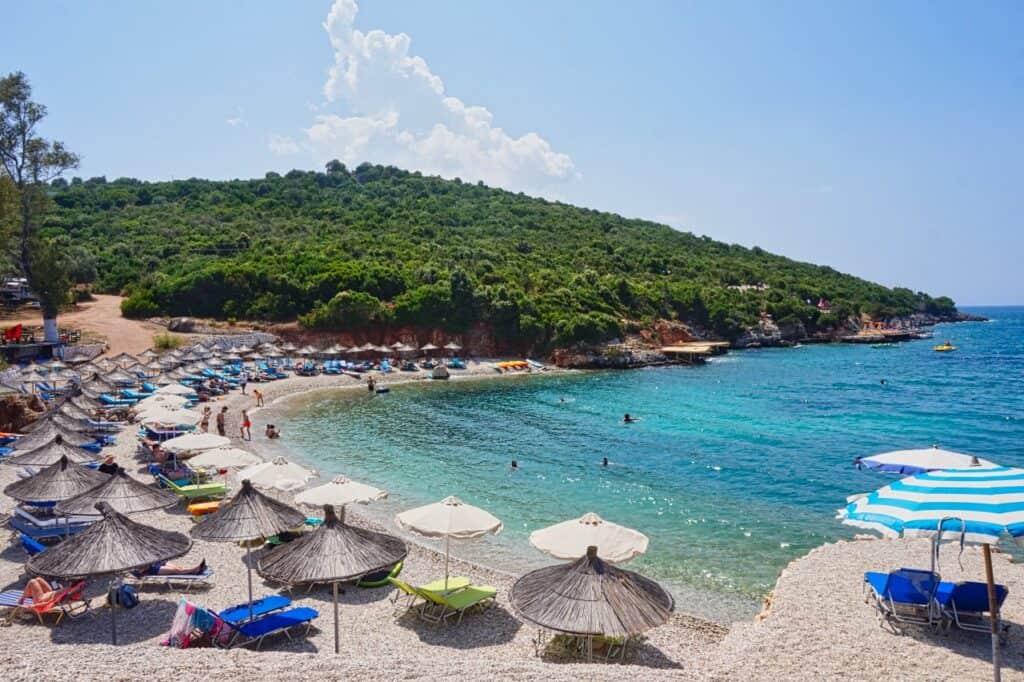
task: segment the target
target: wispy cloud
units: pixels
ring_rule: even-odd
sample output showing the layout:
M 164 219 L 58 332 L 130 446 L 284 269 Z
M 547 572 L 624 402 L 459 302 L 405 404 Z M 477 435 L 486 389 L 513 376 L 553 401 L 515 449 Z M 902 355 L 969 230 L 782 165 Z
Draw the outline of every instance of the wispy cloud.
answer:
M 301 150 L 301 146 L 293 139 L 287 136 L 272 135 L 269 139 L 268 144 L 269 149 L 275 154 L 283 156 L 295 154 Z
M 232 117 L 225 120 L 225 124 L 231 127 L 236 127 L 240 125 L 244 124 L 244 120 L 240 117 Z
M 411 53 L 411 37 L 404 33 L 392 35 L 376 28 L 365 32 L 354 27 L 359 10 L 356 0 L 336 0 L 323 24 L 335 54 L 323 91 L 325 101 L 304 133 L 310 150 L 319 163 L 336 158 L 350 165 L 365 161 L 392 164 L 420 171 L 517 189 L 540 191 L 579 176 L 569 155 L 556 151 L 549 142 L 534 131 L 515 137 L 496 125 L 494 115 L 485 107 L 470 105 L 446 93 L 442 78 L 433 72 L 424 59 Z

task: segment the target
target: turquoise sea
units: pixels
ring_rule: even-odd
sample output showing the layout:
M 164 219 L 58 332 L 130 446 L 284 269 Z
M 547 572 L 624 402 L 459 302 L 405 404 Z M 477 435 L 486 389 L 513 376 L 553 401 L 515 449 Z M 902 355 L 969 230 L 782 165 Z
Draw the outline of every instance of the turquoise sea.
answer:
M 583 372 L 497 381 L 419 382 L 377 397 L 361 392 L 316 392 L 285 401 L 258 418 L 279 423 L 285 438 L 271 447 L 330 476 L 337 473 L 387 489 L 391 498 L 367 510 L 387 520 L 395 511 L 453 494 L 490 511 L 506 522 L 502 535 L 453 547 L 455 554 L 515 571 L 549 562 L 526 541 L 530 531 L 590 511 L 650 535 L 650 552 L 627 565 L 669 584 L 678 596 L 680 610 L 721 620 L 751 615 L 787 562 L 822 543 L 855 534 L 833 518 L 847 495 L 883 486 L 889 478 L 852 467 L 855 456 L 935 444 L 984 456 L 1003 464 L 1024 466 L 1024 308 L 970 309 L 993 318 L 988 322 L 938 326 L 934 338 L 883 349 L 843 344 L 732 352 L 703 366 L 608 372 Z M 960 348 L 956 353 L 936 354 L 931 348 L 948 338 Z M 641 417 L 636 424 L 621 423 L 624 412 Z

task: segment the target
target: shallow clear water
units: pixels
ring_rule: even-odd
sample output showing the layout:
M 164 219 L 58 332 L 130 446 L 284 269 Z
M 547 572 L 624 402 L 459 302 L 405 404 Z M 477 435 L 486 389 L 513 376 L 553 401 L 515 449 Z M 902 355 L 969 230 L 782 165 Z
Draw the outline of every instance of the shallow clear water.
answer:
M 421 382 L 375 397 L 362 392 L 320 392 L 285 402 L 259 418 L 279 421 L 286 438 L 272 446 L 329 474 L 339 473 L 389 489 L 392 498 L 374 511 L 382 515 L 454 494 L 499 516 L 507 526 L 501 536 L 455 547 L 456 553 L 517 570 L 549 561 L 527 543 L 529 531 L 591 511 L 650 535 L 650 550 L 628 565 L 674 587 L 682 610 L 725 620 L 750 613 L 789 561 L 821 543 L 855 534 L 832 517 L 848 495 L 885 485 L 885 476 L 853 469 L 855 456 L 933 444 L 977 454 L 1007 465 L 1024 465 L 1024 308 L 978 309 L 993 322 L 939 326 L 935 339 L 882 349 L 844 344 L 733 352 L 702 367 L 566 374 L 505 381 Z M 960 351 L 938 354 L 931 347 L 949 337 Z M 642 418 L 635 424 L 620 423 L 624 411 Z M 612 466 L 599 466 L 606 455 Z

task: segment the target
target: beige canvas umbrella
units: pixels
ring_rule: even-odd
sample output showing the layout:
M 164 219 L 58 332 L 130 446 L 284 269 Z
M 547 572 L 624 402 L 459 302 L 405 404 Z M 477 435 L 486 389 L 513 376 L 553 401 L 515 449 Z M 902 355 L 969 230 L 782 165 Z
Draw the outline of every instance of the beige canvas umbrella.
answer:
M 340 507 L 350 503 L 365 503 L 386 498 L 388 492 L 371 486 L 353 481 L 343 476 L 337 476 L 328 483 L 299 493 L 294 499 L 295 503 L 313 507 L 321 507 L 325 505 Z
M 335 633 L 334 639 L 335 653 L 339 653 L 338 583 L 359 578 L 365 575 L 391 567 L 404 559 L 407 553 L 406 545 L 398 537 L 346 525 L 343 511 L 337 516 L 333 505 L 323 505 L 324 521 L 317 529 L 271 551 L 258 564 L 258 573 L 265 578 L 288 585 L 307 583 L 332 583 Z
M 189 466 L 205 468 L 243 468 L 258 464 L 262 461 L 260 457 L 243 449 L 231 446 L 226 446 L 205 450 L 188 460 Z
M 503 527 L 502 521 L 480 508 L 466 504 L 456 497 L 449 496 L 439 502 L 412 509 L 396 515 L 395 520 L 399 527 L 427 537 L 445 539 L 445 591 L 448 584 L 451 539 L 471 539 L 499 533 Z
M 163 449 L 169 452 L 177 454 L 188 452 L 197 452 L 230 445 L 230 440 L 226 437 L 208 433 L 191 433 L 173 438 L 166 441 L 162 444 Z
M 251 618 L 253 598 L 251 548 L 248 541 L 269 537 L 293 528 L 301 527 L 305 522 L 305 514 L 256 490 L 249 480 L 242 480 L 239 492 L 229 501 L 192 528 L 190 532 L 193 537 L 212 542 L 246 542 L 246 563 L 248 570 L 248 587 L 250 614 Z
M 274 488 L 284 491 L 295 490 L 305 486 L 308 481 L 316 477 L 316 472 L 289 461 L 282 457 L 278 457 L 270 461 L 254 465 L 239 472 L 239 479 L 248 479 L 255 486 L 265 488 Z
M 586 553 L 588 547 L 597 546 L 600 558 L 609 563 L 621 563 L 632 559 L 646 552 L 649 541 L 645 535 L 635 530 L 603 520 L 597 514 L 590 512 L 581 517 L 553 525 L 533 532 L 529 537 L 530 543 L 538 549 L 556 558 L 569 560 L 578 558 Z
M 25 566 L 31 573 L 63 579 L 79 578 L 94 575 L 117 574 L 142 568 L 182 556 L 188 552 L 192 544 L 188 537 L 180 533 L 161 530 L 140 524 L 113 510 L 104 502 L 96 505 L 103 518 L 81 533 L 45 550 L 31 558 Z M 112 599 L 111 614 L 112 642 L 116 645 L 116 603 Z

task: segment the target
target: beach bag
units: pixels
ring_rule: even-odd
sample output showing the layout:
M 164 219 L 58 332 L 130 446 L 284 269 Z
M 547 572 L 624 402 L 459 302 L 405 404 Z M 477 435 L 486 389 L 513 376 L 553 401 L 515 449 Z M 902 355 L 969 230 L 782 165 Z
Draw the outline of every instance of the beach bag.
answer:
M 122 585 L 108 592 L 108 603 L 112 603 L 122 608 L 129 609 L 133 608 L 138 605 L 139 601 L 137 592 L 133 586 L 129 585 Z

